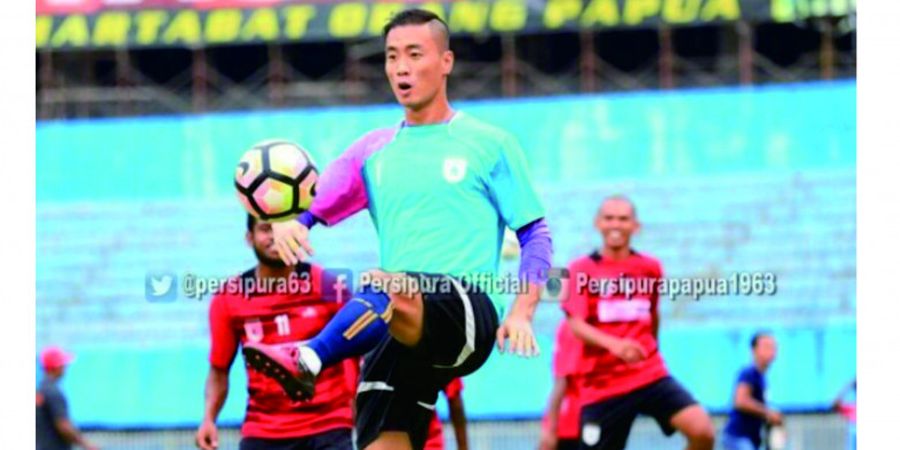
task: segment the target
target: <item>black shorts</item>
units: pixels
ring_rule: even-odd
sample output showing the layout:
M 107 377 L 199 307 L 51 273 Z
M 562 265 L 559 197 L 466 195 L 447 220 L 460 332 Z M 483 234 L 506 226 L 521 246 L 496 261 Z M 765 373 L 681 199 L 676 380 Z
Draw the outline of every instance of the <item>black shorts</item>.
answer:
M 358 449 L 363 450 L 383 432 L 390 431 L 407 432 L 414 450 L 422 449 L 427 439 L 429 424 L 433 416 L 439 391 L 455 378 L 469 375 L 482 366 L 490 354 L 495 343 L 498 320 L 495 308 L 487 295 L 472 286 L 465 286 L 442 275 L 416 275 L 437 283 L 432 286 L 450 286 L 435 293 L 423 286 L 424 298 L 423 334 L 419 343 L 415 348 L 408 347 L 388 336 L 364 358 L 357 395 L 357 409 L 356 424 Z
M 577 439 L 558 439 L 557 444 L 556 450 L 579 450 L 580 441 Z
M 352 430 L 347 428 L 330 430 L 319 434 L 304 437 L 281 439 L 272 439 L 249 437 L 241 439 L 239 447 L 240 450 L 354 450 L 352 438 Z
M 639 414 L 654 418 L 666 436 L 672 435 L 675 431 L 670 422 L 672 417 L 683 409 L 697 403 L 690 393 L 671 377 L 665 377 L 646 386 L 629 393 L 583 407 L 581 413 L 580 449 L 585 450 L 624 450 L 633 422 Z

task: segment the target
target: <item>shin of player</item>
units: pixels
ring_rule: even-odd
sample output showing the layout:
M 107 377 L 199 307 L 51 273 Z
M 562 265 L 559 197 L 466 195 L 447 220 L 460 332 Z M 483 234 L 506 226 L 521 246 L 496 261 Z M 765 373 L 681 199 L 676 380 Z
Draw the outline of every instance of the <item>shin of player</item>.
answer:
M 468 450 L 467 426 L 464 405 L 462 397 L 463 383 L 460 378 L 456 378 L 442 389 L 446 397 L 448 410 L 455 437 L 457 450 Z M 424 450 L 445 450 L 443 430 L 443 426 L 436 412 L 435 412 L 429 425 L 429 431 L 427 440 L 425 444 Z
M 558 326 L 552 368 L 554 383 L 542 424 L 539 450 L 576 450 L 578 446 L 580 407 L 577 388 L 578 382 L 577 377 L 580 369 L 581 343 L 572 333 L 567 323 L 564 319 Z

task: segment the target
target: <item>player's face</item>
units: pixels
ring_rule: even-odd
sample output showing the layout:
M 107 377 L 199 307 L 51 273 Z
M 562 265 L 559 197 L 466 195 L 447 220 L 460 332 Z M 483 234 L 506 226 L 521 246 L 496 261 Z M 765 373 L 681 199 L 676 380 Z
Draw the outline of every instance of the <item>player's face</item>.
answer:
M 260 264 L 273 267 L 284 267 L 284 263 L 280 258 L 275 247 L 271 223 L 255 223 L 252 230 L 248 232 L 246 238 L 248 243 L 253 249 Z
M 630 203 L 625 200 L 614 200 L 605 201 L 595 219 L 595 226 L 602 236 L 604 241 L 604 246 L 611 249 L 618 249 L 630 247 L 630 237 L 639 229 L 639 224 L 634 216 L 634 212 Z
M 760 337 L 754 350 L 754 358 L 765 367 L 769 366 L 775 358 L 777 353 L 777 345 L 773 337 L 769 336 Z
M 451 51 L 443 49 L 430 24 L 421 24 L 419 25 L 406 25 L 393 28 L 386 37 L 385 71 L 391 85 L 392 90 L 398 102 L 405 107 L 414 110 L 419 110 L 430 104 L 434 98 L 446 88 L 446 78 L 452 70 L 453 62 L 453 55 Z

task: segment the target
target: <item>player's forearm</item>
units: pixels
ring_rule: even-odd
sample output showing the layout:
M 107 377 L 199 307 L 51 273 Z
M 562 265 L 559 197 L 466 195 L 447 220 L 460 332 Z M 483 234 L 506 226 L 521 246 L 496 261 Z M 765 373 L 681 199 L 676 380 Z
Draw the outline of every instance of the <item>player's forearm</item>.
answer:
M 523 317 L 530 321 L 532 320 L 537 306 L 539 302 L 542 289 L 541 286 L 534 283 L 529 283 L 526 291 L 517 295 L 510 310 L 509 315 L 512 316 Z
M 205 394 L 204 420 L 215 422 L 227 398 L 229 381 L 229 376 L 228 371 L 211 367 L 206 381 Z
M 586 344 L 610 350 L 618 338 L 603 332 L 591 326 L 581 318 L 573 317 L 569 317 L 568 322 L 572 333 Z
M 762 403 L 750 398 L 740 399 L 735 401 L 735 409 L 741 412 L 759 417 L 763 419 L 766 419 L 769 409 Z
M 549 229 L 543 217 L 519 228 L 516 232 L 521 251 L 519 270 L 519 278 L 525 281 L 528 288 L 526 292 L 518 296 L 514 305 L 514 311 L 525 315 L 530 320 L 540 298 L 542 287 L 547 280 L 552 260 L 552 240 Z
M 57 430 L 64 438 L 68 442 L 75 445 L 86 447 L 89 445 L 87 441 L 76 427 L 67 419 L 61 419 L 56 422 L 56 426 Z
M 449 399 L 449 410 L 451 421 L 453 425 L 458 450 L 468 450 L 467 426 L 463 402 L 460 398 Z
M 544 424 L 547 432 L 555 435 L 558 423 L 559 412 L 566 388 L 566 381 L 564 377 L 559 377 L 555 379 L 545 415 Z
M 516 230 L 516 234 L 521 251 L 519 270 L 519 278 L 541 285 L 546 282 L 552 262 L 553 250 L 550 230 L 544 219 L 540 218 Z
M 84 448 L 90 448 L 91 444 L 84 436 L 80 431 L 76 431 L 76 434 L 74 440 L 72 441 L 74 445 Z
M 525 292 L 518 293 L 509 314 L 527 318 L 530 322 L 533 316 L 541 295 L 543 285 L 546 281 L 551 264 L 552 254 L 552 241 L 549 230 L 543 218 L 541 218 L 519 228 L 516 232 L 521 249 L 521 256 L 519 268 L 519 278 L 525 280 L 527 288 Z
M 659 330 L 660 322 L 659 317 L 655 312 L 652 316 L 652 333 L 655 340 L 659 341 Z

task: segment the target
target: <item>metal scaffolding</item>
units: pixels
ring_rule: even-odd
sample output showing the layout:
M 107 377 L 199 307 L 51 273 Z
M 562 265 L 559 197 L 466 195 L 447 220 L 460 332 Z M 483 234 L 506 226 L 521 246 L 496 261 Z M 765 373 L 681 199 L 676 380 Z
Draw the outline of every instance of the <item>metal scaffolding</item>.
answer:
M 712 26 L 673 28 L 665 26 L 652 30 L 583 31 L 548 35 L 507 35 L 454 39 L 451 46 L 458 55 L 450 87 L 452 98 L 514 97 L 744 84 L 756 84 L 855 77 L 856 63 L 855 23 L 853 17 L 821 18 L 793 24 L 775 24 L 739 22 Z M 260 53 L 261 65 L 247 67 L 249 63 L 218 61 L 213 55 L 236 50 L 228 48 L 80 51 L 38 51 L 37 110 L 39 119 L 193 113 L 212 111 L 391 102 L 392 97 L 383 72 L 381 39 L 368 39 L 342 43 L 338 61 L 319 62 L 338 48 L 332 43 L 310 44 L 277 43 L 242 47 L 246 51 Z M 252 72 L 249 76 L 235 76 L 236 69 Z

